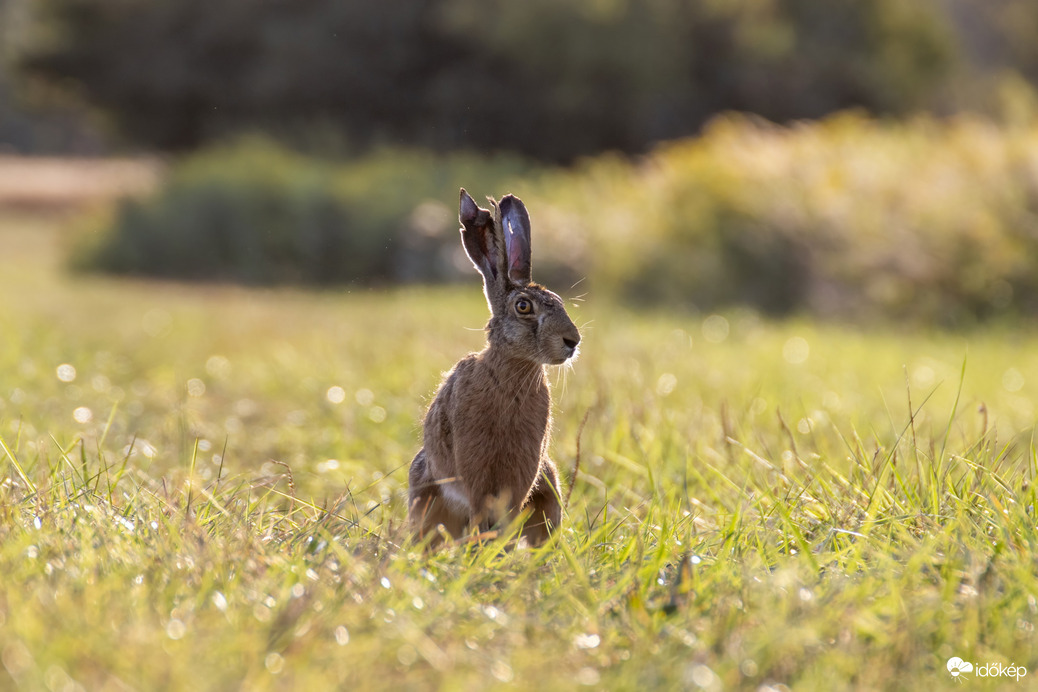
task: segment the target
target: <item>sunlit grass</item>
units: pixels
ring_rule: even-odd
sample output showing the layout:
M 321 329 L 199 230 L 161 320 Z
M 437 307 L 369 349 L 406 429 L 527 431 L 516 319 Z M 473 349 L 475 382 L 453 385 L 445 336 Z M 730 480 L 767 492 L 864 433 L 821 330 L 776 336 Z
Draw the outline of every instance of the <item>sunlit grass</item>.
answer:
M 1033 476 L 1038 459 L 1032 435 L 1038 391 L 1038 333 L 1008 326 L 970 333 L 764 321 L 752 314 L 680 315 L 640 313 L 589 297 L 570 311 L 585 327 L 581 358 L 572 370 L 557 372 L 554 457 L 569 476 L 584 413 L 580 475 L 558 541 L 542 550 L 512 552 L 470 545 L 423 557 L 404 532 L 406 467 L 420 443 L 419 421 L 440 377 L 464 352 L 480 348 L 485 312 L 477 281 L 459 289 L 308 293 L 67 278 L 47 254 L 56 244 L 51 227 L 1 224 L 0 306 L 0 616 L 0 685 L 34 689 L 498 688 L 713 689 L 940 689 L 953 683 L 944 663 L 951 656 L 1038 668 L 1033 627 L 1038 616 Z M 1024 689 L 1027 683 L 1001 679 L 1005 689 Z

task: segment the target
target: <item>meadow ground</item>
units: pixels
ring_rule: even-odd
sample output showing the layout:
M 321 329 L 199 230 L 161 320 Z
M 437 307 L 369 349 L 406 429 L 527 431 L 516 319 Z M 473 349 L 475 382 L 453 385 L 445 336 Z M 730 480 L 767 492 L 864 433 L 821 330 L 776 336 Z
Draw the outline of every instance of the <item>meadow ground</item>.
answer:
M 1025 325 L 1001 325 L 966 333 L 765 320 L 739 311 L 718 315 L 643 313 L 598 301 L 593 290 L 570 311 L 585 330 L 581 357 L 571 371 L 556 372 L 555 458 L 569 476 L 583 415 L 582 467 L 558 541 L 537 551 L 468 545 L 427 556 L 409 543 L 404 528 L 406 467 L 420 443 L 419 421 L 444 369 L 481 344 L 485 310 L 476 280 L 461 288 L 307 293 L 114 280 L 66 274 L 61 263 L 62 238 L 54 219 L 22 216 L 0 222 L 0 688 L 53 690 L 258 689 L 805 689 L 1028 689 L 1038 672 L 1034 630 L 1038 615 L 1034 479 L 1038 455 L 1032 435 L 1038 401 L 1038 332 Z M 977 665 L 955 679 L 945 665 L 953 656 Z

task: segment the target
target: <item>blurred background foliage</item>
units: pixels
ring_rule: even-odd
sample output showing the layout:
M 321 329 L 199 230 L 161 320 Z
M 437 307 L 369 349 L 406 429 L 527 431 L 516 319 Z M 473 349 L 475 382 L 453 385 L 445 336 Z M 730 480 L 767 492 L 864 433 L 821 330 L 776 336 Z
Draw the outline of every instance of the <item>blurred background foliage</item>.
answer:
M 500 187 L 535 170 L 519 158 L 502 155 L 491 161 L 466 154 L 443 156 L 412 150 L 384 150 L 342 164 L 303 156 L 264 138 L 250 137 L 229 145 L 210 148 L 184 159 L 172 169 L 160 194 L 150 198 L 125 200 L 116 211 L 87 218 L 73 260 L 79 268 L 96 267 L 116 273 L 260 284 L 410 283 L 450 280 L 472 269 L 458 242 L 455 205 L 459 187 L 475 179 L 490 189 Z
M 792 127 L 778 126 L 753 116 L 733 115 L 715 119 L 701 137 L 668 143 L 636 161 L 615 155 L 587 159 L 572 169 L 540 167 L 516 158 L 385 150 L 340 163 L 305 157 L 258 137 L 184 158 L 159 195 L 124 202 L 112 217 L 103 214 L 84 225 L 76 261 L 115 272 L 252 283 L 363 284 L 476 278 L 457 241 L 456 200 L 458 187 L 477 180 L 476 194 L 512 189 L 528 202 L 536 226 L 535 276 L 572 297 L 588 290 L 629 301 L 705 311 L 740 304 L 777 316 L 797 311 L 853 319 L 898 318 L 961 326 L 998 314 L 1038 314 L 1038 121 L 1026 126 L 997 125 L 973 115 L 944 120 L 922 115 L 904 122 L 879 122 L 863 114 L 846 113 Z
M 78 267 L 141 275 L 253 283 L 378 284 L 473 278 L 458 247 L 454 204 L 459 186 L 479 195 L 515 192 L 528 201 L 535 219 L 537 278 L 562 288 L 573 283 L 630 300 L 706 309 L 737 303 L 775 314 L 805 311 L 823 315 L 908 317 L 949 324 L 1038 311 L 1038 107 L 1038 4 L 1030 0 L 531 0 L 420 0 L 399 4 L 349 0 L 0 0 L 0 145 L 19 152 L 166 152 L 172 156 L 167 183 L 150 198 L 129 200 L 81 223 L 73 261 Z
M 315 136 L 357 149 L 376 143 L 513 151 L 555 163 L 604 150 L 643 151 L 650 143 L 696 133 L 713 114 L 727 110 L 749 111 L 775 121 L 816 117 L 855 105 L 880 114 L 900 114 L 941 102 L 947 85 L 964 76 L 957 63 L 972 63 L 966 43 L 956 35 L 951 6 L 940 0 L 723 0 L 528 0 L 421 0 L 391 5 L 366 0 L 75 0 L 4 0 L 10 7 L 31 7 L 16 63 L 28 76 L 76 86 L 88 101 L 104 111 L 123 140 L 143 146 L 177 150 L 196 147 L 248 126 L 304 141 Z M 963 0 L 953 8 L 993 25 L 1003 19 L 982 0 Z M 1004 32 L 1020 32 L 1018 20 L 1038 21 L 1030 2 L 1016 2 Z M 1038 52 L 1021 38 L 1015 50 L 1031 61 Z M 1011 64 L 1017 54 L 989 56 L 996 63 Z

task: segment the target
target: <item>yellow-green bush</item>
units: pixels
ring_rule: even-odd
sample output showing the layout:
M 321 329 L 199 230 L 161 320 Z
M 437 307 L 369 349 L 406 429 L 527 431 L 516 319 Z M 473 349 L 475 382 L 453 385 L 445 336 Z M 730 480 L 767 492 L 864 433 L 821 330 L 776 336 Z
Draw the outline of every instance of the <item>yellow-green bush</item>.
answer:
M 701 308 L 744 302 L 768 312 L 808 311 L 829 316 L 884 316 L 917 318 L 952 324 L 1008 311 L 1038 311 L 1038 126 L 1006 127 L 967 117 L 946 122 L 924 117 L 902 123 L 877 121 L 849 112 L 820 122 L 781 127 L 735 114 L 714 121 L 703 137 L 665 144 L 636 164 L 610 158 L 589 161 L 577 172 L 552 176 L 541 189 L 537 209 L 556 236 L 581 235 L 585 265 L 596 287 L 639 299 L 692 304 Z

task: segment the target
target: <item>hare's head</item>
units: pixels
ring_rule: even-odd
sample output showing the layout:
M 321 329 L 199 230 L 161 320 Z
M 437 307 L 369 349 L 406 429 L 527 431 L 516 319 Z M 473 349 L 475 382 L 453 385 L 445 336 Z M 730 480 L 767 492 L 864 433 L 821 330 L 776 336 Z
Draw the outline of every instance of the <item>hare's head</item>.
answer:
M 515 357 L 543 364 L 559 365 L 575 355 L 580 338 L 579 332 L 569 317 L 559 296 L 531 280 L 531 239 L 529 215 L 522 201 L 512 195 L 507 195 L 498 202 L 490 200 L 493 211 L 480 208 L 462 188 L 459 214 L 464 249 L 484 280 L 484 290 L 492 315 L 488 328 L 490 344 L 506 348 Z

